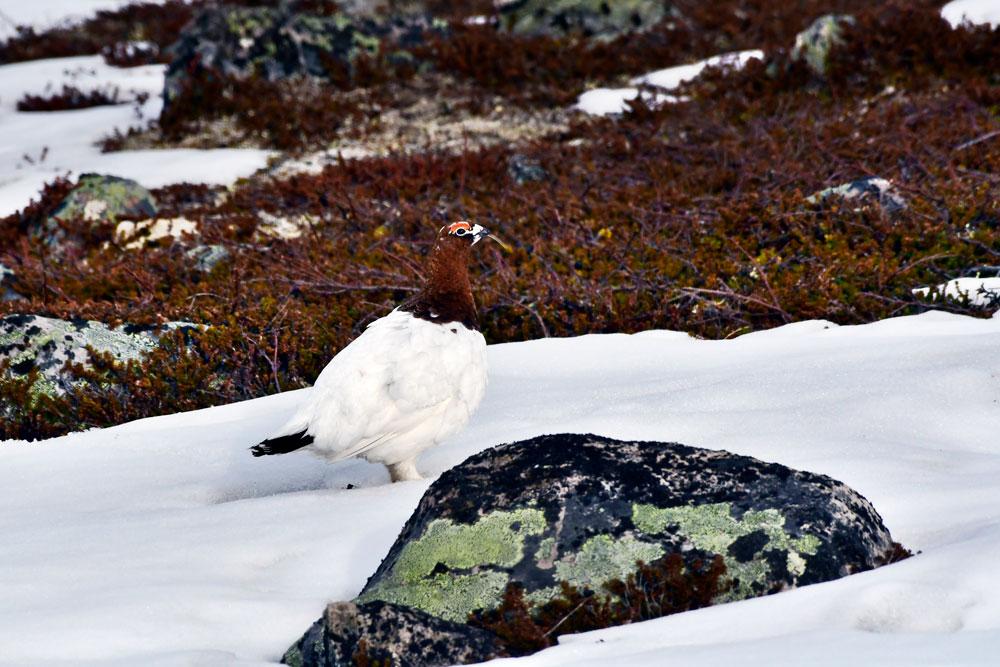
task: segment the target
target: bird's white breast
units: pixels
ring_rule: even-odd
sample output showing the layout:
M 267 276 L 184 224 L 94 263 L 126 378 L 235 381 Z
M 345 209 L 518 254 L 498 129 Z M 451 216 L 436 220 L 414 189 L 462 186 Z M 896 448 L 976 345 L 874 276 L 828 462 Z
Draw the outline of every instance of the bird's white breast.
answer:
M 463 428 L 485 394 L 487 370 L 485 341 L 482 334 L 457 322 L 439 324 L 420 319 L 405 311 L 397 310 L 371 324 L 361 335 L 334 357 L 317 379 L 313 394 L 283 430 L 291 433 L 305 427 L 314 439 L 313 450 L 332 460 L 360 455 L 369 460 L 390 464 L 408 459 Z

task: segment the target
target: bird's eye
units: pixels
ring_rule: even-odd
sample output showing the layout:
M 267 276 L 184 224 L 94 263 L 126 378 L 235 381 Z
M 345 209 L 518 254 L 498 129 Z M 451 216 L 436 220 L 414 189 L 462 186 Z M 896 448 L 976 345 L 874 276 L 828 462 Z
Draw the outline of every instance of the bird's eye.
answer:
M 467 234 L 468 230 L 464 228 L 458 228 L 454 233 L 455 235 L 462 236 Z

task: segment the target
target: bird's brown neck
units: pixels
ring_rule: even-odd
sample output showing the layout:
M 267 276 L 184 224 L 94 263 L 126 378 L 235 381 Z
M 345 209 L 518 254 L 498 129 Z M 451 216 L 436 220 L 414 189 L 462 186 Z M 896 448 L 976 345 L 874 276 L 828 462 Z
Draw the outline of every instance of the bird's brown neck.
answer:
M 452 237 L 438 238 L 429 258 L 427 282 L 419 293 L 402 306 L 403 310 L 410 312 L 416 317 L 437 323 L 461 322 L 466 328 L 478 330 L 478 318 L 472 294 L 468 271 L 469 251 L 469 243 L 463 239 Z

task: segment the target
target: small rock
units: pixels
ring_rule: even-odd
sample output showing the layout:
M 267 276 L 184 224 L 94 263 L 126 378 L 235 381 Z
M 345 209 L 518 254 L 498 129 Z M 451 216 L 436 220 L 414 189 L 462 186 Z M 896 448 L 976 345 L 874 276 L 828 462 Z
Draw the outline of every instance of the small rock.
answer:
M 118 241 L 125 242 L 124 249 L 138 249 L 145 246 L 158 245 L 159 241 L 166 238 L 175 239 L 183 238 L 185 234 L 196 234 L 198 230 L 198 223 L 182 217 L 176 218 L 152 218 L 136 222 L 124 221 L 118 223 L 115 229 L 115 236 Z
M 313 625 L 300 640 L 285 653 L 281 663 L 295 667 L 317 666 L 334 667 L 367 664 L 384 664 L 399 667 L 434 667 L 485 661 L 497 656 L 499 652 L 495 638 L 491 633 L 460 623 L 452 623 L 408 607 L 379 602 L 358 605 L 349 601 L 329 605 L 322 618 Z
M 185 252 L 185 256 L 194 262 L 194 266 L 199 272 L 208 273 L 218 264 L 226 260 L 231 256 L 229 251 L 225 246 L 216 244 L 210 245 L 199 245 L 191 248 Z
M 845 25 L 853 25 L 855 20 L 852 16 L 828 14 L 816 19 L 807 29 L 796 36 L 795 43 L 791 53 L 792 60 L 799 62 L 804 61 L 811 71 L 817 76 L 821 78 L 826 75 L 829 65 L 829 57 L 831 48 L 835 45 L 843 42 L 842 34 Z
M 111 176 L 89 173 L 80 176 L 78 182 L 52 214 L 35 233 L 42 235 L 47 245 L 57 246 L 66 239 L 66 234 L 56 221 L 85 221 L 93 228 L 106 224 L 114 224 L 121 217 L 150 217 L 156 215 L 157 205 L 150 191 L 133 180 Z
M 283 239 L 288 240 L 299 238 L 307 231 L 319 223 L 319 219 L 315 216 L 307 214 L 288 216 L 282 216 L 263 211 L 258 211 L 257 215 L 260 220 L 255 234 L 259 238 Z
M 11 286 L 16 278 L 14 272 L 5 265 L 0 262 L 0 301 L 11 301 L 23 298 L 20 294 L 13 290 Z
M 132 180 L 118 177 L 90 173 L 81 175 L 76 186 L 71 191 L 52 215 L 53 219 L 69 220 L 80 219 L 93 223 L 116 222 L 119 217 L 151 217 L 156 214 L 157 204 L 149 190 Z
M 508 174 L 513 181 L 518 185 L 522 185 L 529 182 L 541 181 L 546 179 L 548 175 L 538 160 L 519 153 L 515 153 L 509 157 L 507 167 Z
M 648 29 L 671 14 L 668 4 L 662 0 L 616 0 L 612 2 L 605 0 L 516 0 L 504 3 L 499 9 L 501 26 L 514 33 L 527 35 L 572 36 L 595 37 L 605 41 L 624 33 Z
M 867 177 L 838 186 L 824 189 L 809 196 L 806 201 L 812 204 L 820 204 L 832 197 L 841 198 L 847 200 L 874 201 L 878 203 L 886 213 L 892 215 L 907 209 L 907 202 L 889 180 L 876 177 Z

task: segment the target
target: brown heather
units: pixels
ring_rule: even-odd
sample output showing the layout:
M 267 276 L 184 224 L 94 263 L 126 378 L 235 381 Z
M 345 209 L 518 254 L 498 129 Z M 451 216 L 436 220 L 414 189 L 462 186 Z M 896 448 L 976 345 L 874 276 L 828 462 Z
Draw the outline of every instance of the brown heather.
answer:
M 673 553 L 650 564 L 636 562 L 636 571 L 622 580 L 613 580 L 605 584 L 599 595 L 590 590 L 581 590 L 563 581 L 560 594 L 545 604 L 536 606 L 525 600 L 523 587 L 516 583 L 508 584 L 500 605 L 494 610 L 473 612 L 469 619 L 469 624 L 495 633 L 506 655 L 517 657 L 531 654 L 556 644 L 559 635 L 572 634 L 660 618 L 667 615 L 710 606 L 715 598 L 731 587 L 722 557 L 717 555 L 710 562 L 695 561 L 689 567 L 680 554 Z
M 84 375 L 89 387 L 63 398 L 33 404 L 12 380 L 0 382 L 3 399 L 14 413 L 0 428 L 4 437 L 39 438 L 75 429 L 240 400 L 308 385 L 335 352 L 420 285 L 424 256 L 443 222 L 460 218 L 478 221 L 516 246 L 511 256 L 492 248 L 477 254 L 471 276 L 485 336 L 494 343 L 539 337 L 666 328 L 722 339 L 812 317 L 854 325 L 928 308 L 910 290 L 958 276 L 969 267 L 1000 264 L 1000 102 L 1000 31 L 984 28 L 951 30 L 934 9 L 893 2 L 855 12 L 858 21 L 834 56 L 830 81 L 822 84 L 786 61 L 792 34 L 828 8 L 847 8 L 866 3 L 759 2 L 720 3 L 757 9 L 780 20 L 722 21 L 685 54 L 704 56 L 724 48 L 773 43 L 766 62 L 726 76 L 711 72 L 684 90 L 691 102 L 651 110 L 639 104 L 621 120 L 579 118 L 567 133 L 515 149 L 538 161 L 549 173 L 545 180 L 518 185 L 507 174 L 513 148 L 497 147 L 455 155 L 424 154 L 353 161 L 284 180 L 258 176 L 230 192 L 199 186 L 174 186 L 154 192 L 166 217 L 181 215 L 199 222 L 203 242 L 226 245 L 232 257 L 205 276 L 195 271 L 181 243 L 128 252 L 111 242 L 109 232 L 88 232 L 80 246 L 59 257 L 24 233 L 62 198 L 69 185 L 57 181 L 28 210 L 0 221 L 0 260 L 17 272 L 17 291 L 31 300 L 0 303 L 0 314 L 23 312 L 143 324 L 182 319 L 212 326 L 189 342 L 174 341 L 143 364 L 102 363 Z M 892 178 L 910 206 L 891 218 L 875 205 L 843 201 L 811 206 L 805 197 L 819 189 L 866 176 Z M 503 91 L 537 59 L 530 43 L 498 34 L 479 33 L 487 53 L 508 52 L 511 69 L 476 79 L 484 91 Z M 521 101 L 568 100 L 598 71 L 539 75 L 537 88 L 509 94 Z M 261 211 L 313 220 L 300 239 L 261 241 L 257 233 Z M 286 126 L 266 126 L 258 135 L 314 136 L 307 121 L 290 108 Z M 653 50 L 647 61 L 635 52 L 627 70 L 633 75 L 678 61 Z M 980 315 L 965 303 L 937 303 L 933 307 Z M 454 58 L 438 63 L 446 71 L 464 71 Z M 65 221 L 69 230 L 86 228 L 81 221 Z M 573 67 L 552 59 L 546 67 Z

